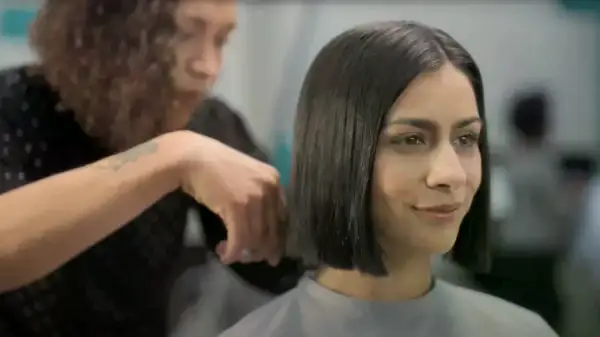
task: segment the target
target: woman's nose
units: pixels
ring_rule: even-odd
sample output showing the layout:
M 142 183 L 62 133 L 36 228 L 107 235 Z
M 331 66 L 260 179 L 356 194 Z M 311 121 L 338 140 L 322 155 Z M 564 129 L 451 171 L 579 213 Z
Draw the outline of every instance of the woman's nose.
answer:
M 426 181 L 427 185 L 432 188 L 448 188 L 454 190 L 466 184 L 466 173 L 461 163 L 459 155 L 452 146 L 448 144 L 439 149 L 434 155 Z

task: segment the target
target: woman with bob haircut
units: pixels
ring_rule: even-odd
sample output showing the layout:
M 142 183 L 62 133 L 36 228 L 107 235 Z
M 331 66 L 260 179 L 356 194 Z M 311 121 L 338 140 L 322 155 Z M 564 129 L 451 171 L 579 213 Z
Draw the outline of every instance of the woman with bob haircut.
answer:
M 294 140 L 290 229 L 291 243 L 307 264 L 316 267 L 315 273 L 305 277 L 295 289 L 250 314 L 220 337 L 398 337 L 536 337 L 557 336 L 553 330 L 536 314 L 497 298 L 449 284 L 432 276 L 430 261 L 434 255 L 446 254 L 459 264 L 475 270 L 487 269 L 488 260 L 489 160 L 484 124 L 485 118 L 483 87 L 480 72 L 470 54 L 446 32 L 414 22 L 396 21 L 366 24 L 349 30 L 336 37 L 321 50 L 312 64 L 304 81 L 297 109 Z

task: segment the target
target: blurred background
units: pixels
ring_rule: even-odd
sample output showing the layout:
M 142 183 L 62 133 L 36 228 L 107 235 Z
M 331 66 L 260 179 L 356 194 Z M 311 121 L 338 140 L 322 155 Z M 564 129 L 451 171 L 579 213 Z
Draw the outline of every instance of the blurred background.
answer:
M 493 154 L 494 269 L 487 275 L 474 275 L 461 270 L 442 260 L 435 262 L 440 276 L 455 282 L 500 296 L 539 312 L 564 336 L 581 337 L 600 336 L 600 256 L 600 212 L 595 209 L 600 206 L 600 182 L 594 179 L 600 144 L 600 99 L 597 95 L 600 83 L 600 5 L 592 1 L 557 1 L 543 0 L 514 2 L 483 0 L 424 4 L 387 0 L 362 4 L 339 0 L 295 2 L 246 0 L 240 4 L 239 27 L 227 50 L 224 71 L 214 93 L 244 115 L 255 136 L 268 150 L 285 181 L 288 172 L 290 136 L 295 106 L 302 80 L 311 61 L 320 48 L 335 35 L 352 26 L 373 20 L 398 19 L 416 20 L 441 28 L 452 35 L 472 53 L 482 72 L 485 88 L 489 137 Z M 27 28 L 39 4 L 37 0 L 0 0 L 0 68 L 27 63 L 35 58 L 27 44 Z M 200 321 L 201 311 L 188 310 L 182 325 Z

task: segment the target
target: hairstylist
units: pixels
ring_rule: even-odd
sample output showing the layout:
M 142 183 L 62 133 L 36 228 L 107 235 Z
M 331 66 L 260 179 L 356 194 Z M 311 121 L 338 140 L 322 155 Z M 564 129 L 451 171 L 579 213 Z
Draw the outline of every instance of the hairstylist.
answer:
M 233 269 L 252 282 L 265 285 L 278 275 L 261 260 L 277 266 L 282 253 L 279 224 L 284 216 L 284 203 L 276 169 L 246 154 L 256 149 L 238 117 L 201 128 L 213 130 L 211 139 L 185 126 L 196 125 L 192 111 L 204 99 L 221 69 L 222 51 L 236 23 L 235 0 L 151 0 L 126 1 L 88 0 L 45 0 L 31 31 L 31 43 L 40 60 L 38 64 L 6 70 L 0 76 L 0 337 L 68 336 L 139 337 L 166 336 L 166 294 L 173 265 L 182 252 L 182 238 L 188 208 L 199 207 L 210 244 L 225 264 L 237 264 Z M 235 150 L 230 130 L 246 133 L 247 143 Z

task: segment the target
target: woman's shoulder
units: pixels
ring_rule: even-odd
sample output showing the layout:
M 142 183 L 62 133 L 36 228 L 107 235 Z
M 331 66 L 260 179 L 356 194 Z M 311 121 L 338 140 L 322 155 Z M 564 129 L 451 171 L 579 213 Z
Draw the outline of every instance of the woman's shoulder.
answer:
M 558 337 L 556 333 L 545 321 L 541 316 L 534 312 L 515 304 L 494 296 L 485 293 L 451 284 L 445 282 L 441 282 L 447 299 L 453 315 L 457 319 L 464 323 L 465 328 L 483 334 L 491 336 L 508 336 L 511 334 L 515 336 Z

